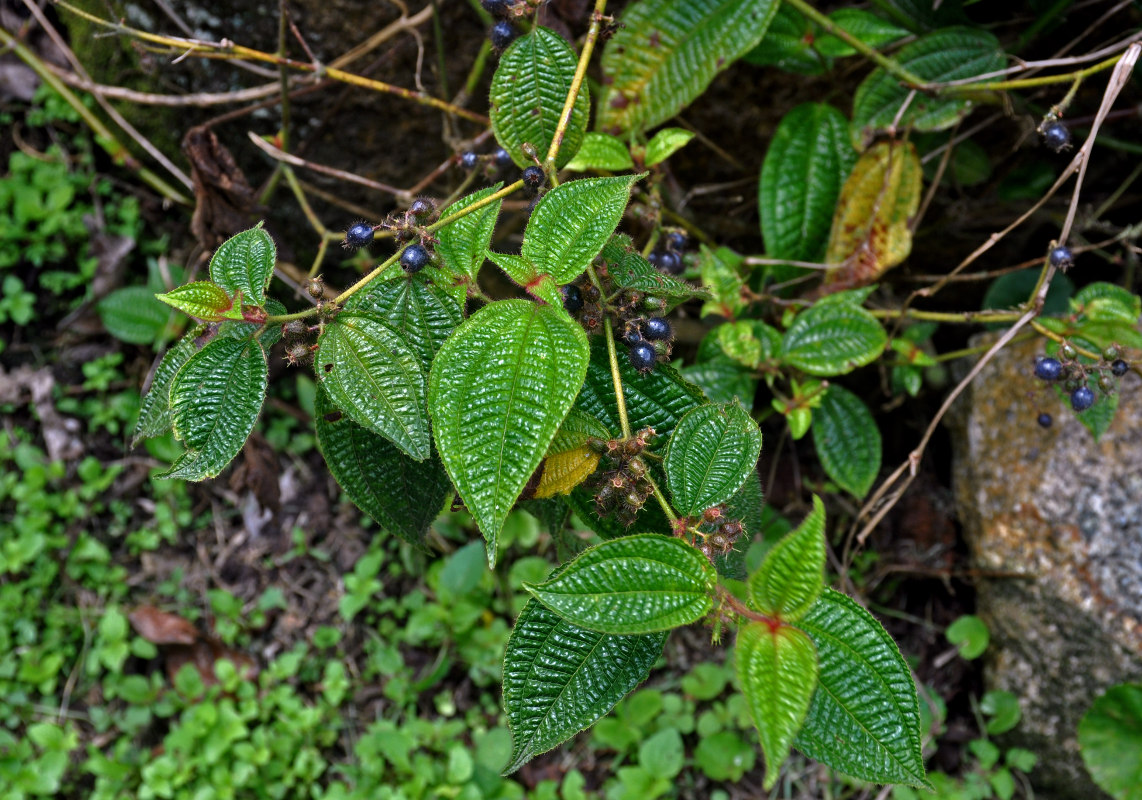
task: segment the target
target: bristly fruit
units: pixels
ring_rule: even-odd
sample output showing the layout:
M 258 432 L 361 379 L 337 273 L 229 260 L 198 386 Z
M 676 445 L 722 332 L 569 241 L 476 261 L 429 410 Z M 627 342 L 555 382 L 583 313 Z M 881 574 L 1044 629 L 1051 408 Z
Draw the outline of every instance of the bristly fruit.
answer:
M 657 353 L 654 347 L 646 342 L 639 342 L 631 347 L 629 355 L 630 362 L 635 368 L 641 372 L 647 372 L 653 369 L 657 359 Z
M 678 253 L 669 251 L 661 253 L 658 266 L 661 271 L 673 275 L 681 274 L 684 270 L 685 265 L 681 257 Z
M 1053 419 L 1051 415 L 1047 413 L 1040 413 L 1038 416 L 1037 421 L 1040 427 L 1045 428 L 1050 428 L 1053 423 Z
M 494 17 L 501 18 L 505 18 L 510 14 L 512 3 L 508 0 L 481 0 L 481 4 L 485 11 L 486 11 Z
M 677 231 L 670 231 L 664 238 L 666 249 L 673 251 L 680 251 L 684 249 L 688 240 L 684 233 Z
M 1057 359 L 1049 357 L 1043 357 L 1037 360 L 1034 369 L 1034 373 L 1037 378 L 1047 381 L 1055 381 L 1060 379 L 1063 374 L 1063 369 L 1062 365 Z
M 492 28 L 490 34 L 491 43 L 496 50 L 501 52 L 508 47 L 517 36 L 517 32 L 510 22 L 503 20 L 499 20 Z
M 1074 257 L 1071 249 L 1063 245 L 1059 245 L 1051 250 L 1049 254 L 1049 264 L 1053 267 L 1065 270 L 1071 267 L 1074 262 Z
M 642 326 L 643 335 L 647 340 L 654 341 L 664 341 L 670 338 L 672 334 L 672 329 L 668 321 L 664 318 L 655 316 L 646 319 Z
M 561 287 L 561 291 L 563 296 L 563 302 L 565 310 L 570 314 L 574 314 L 582 310 L 584 303 L 582 291 L 579 287 L 573 284 L 569 284 Z
M 373 227 L 363 221 L 352 224 L 346 232 L 343 247 L 354 250 L 368 245 L 372 243 L 374 239 L 374 231 Z
M 1116 377 L 1122 377 L 1129 370 L 1129 366 L 1127 362 L 1121 359 L 1117 359 L 1111 363 L 1110 368 L 1112 374 Z
M 1095 403 L 1095 393 L 1087 386 L 1083 385 L 1078 387 L 1071 393 L 1070 400 L 1072 408 L 1077 412 L 1081 412 L 1090 408 Z
M 527 189 L 534 193 L 543 186 L 546 180 L 546 176 L 541 168 L 537 166 L 532 166 L 524 169 L 522 175 L 522 179 Z
M 1044 143 L 1048 148 L 1057 153 L 1071 148 L 1071 133 L 1065 123 L 1057 120 L 1053 120 L 1042 126 L 1041 131 Z
M 406 248 L 401 255 L 400 262 L 402 268 L 409 273 L 416 273 L 428 265 L 430 258 L 428 251 L 422 246 L 418 244 L 413 244 Z
M 432 214 L 435 210 L 435 206 L 433 202 L 425 198 L 418 198 L 409 206 L 409 212 L 418 219 L 423 219 Z

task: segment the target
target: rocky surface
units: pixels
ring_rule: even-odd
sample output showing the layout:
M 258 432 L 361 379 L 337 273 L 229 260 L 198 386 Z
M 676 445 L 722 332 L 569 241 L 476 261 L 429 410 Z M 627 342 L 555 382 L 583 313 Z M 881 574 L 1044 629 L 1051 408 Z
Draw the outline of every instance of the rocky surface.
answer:
M 1013 691 L 1020 699 L 1024 718 L 1005 744 L 1026 746 L 1040 755 L 1031 779 L 1046 799 L 1105 797 L 1091 782 L 1079 758 L 1075 727 L 1094 698 L 1109 685 L 1142 676 L 1142 379 L 1130 372 L 1120 385 L 1120 407 L 1112 426 L 1097 442 L 1049 386 L 1031 376 L 1034 360 L 1042 345 L 1036 341 L 1008 346 L 978 377 L 952 418 L 957 499 L 974 567 L 984 573 L 978 583 L 978 613 L 991 628 L 992 642 L 987 654 L 986 679 L 989 688 Z M 1051 428 L 1041 428 L 1035 420 L 1044 410 L 1055 418 Z

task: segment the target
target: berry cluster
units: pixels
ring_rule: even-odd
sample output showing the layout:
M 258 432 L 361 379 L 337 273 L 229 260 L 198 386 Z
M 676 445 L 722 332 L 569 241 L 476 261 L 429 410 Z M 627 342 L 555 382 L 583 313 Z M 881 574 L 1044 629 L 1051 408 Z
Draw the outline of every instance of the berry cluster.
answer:
M 1129 369 L 1129 365 L 1122 357 L 1122 350 L 1117 344 L 1111 344 L 1103 350 L 1100 361 L 1094 365 L 1087 365 L 1080 362 L 1075 347 L 1067 342 L 1063 342 L 1058 349 L 1059 358 L 1044 356 L 1037 359 L 1034 368 L 1034 375 L 1041 380 L 1053 383 L 1061 382 L 1064 389 L 1068 393 L 1072 408 L 1077 412 L 1085 411 L 1094 405 L 1097 396 L 1088 384 L 1088 377 L 1097 375 L 1097 385 L 1104 394 L 1111 394 L 1117 389 L 1117 382 Z M 1048 428 L 1051 424 L 1049 415 L 1041 413 L 1038 424 Z
M 463 169 L 470 172 L 478 168 L 483 162 L 490 165 L 488 171 L 489 177 L 496 170 L 505 168 L 513 164 L 511 156 L 505 148 L 498 148 L 489 155 L 480 155 L 473 151 L 464 151 L 455 156 L 456 162 Z
M 727 510 L 723 503 L 705 510 L 700 516 L 681 518 L 674 523 L 674 535 L 687 539 L 712 561 L 717 555 L 725 555 L 733 549 L 734 545 L 744 532 L 744 527 L 741 519 L 728 519 L 726 514 Z
M 613 514 L 627 527 L 632 525 L 638 513 L 653 492 L 653 486 L 647 475 L 647 467 L 642 457 L 643 452 L 655 437 L 655 429 L 646 427 L 630 438 L 606 440 L 596 439 L 589 440 L 591 445 L 601 453 L 604 469 L 593 477 L 588 485 L 594 488 L 596 512 L 601 518 Z
M 686 268 L 682 257 L 687 241 L 686 234 L 680 231 L 674 230 L 666 233 L 662 240 L 662 246 L 651 252 L 647 258 L 651 265 L 663 272 L 673 275 L 681 274 Z
M 312 334 L 316 333 L 320 330 L 320 326 L 311 326 L 303 320 L 292 320 L 282 324 L 282 332 L 285 343 L 285 358 L 289 366 L 300 366 L 310 362 L 317 348 L 316 344 L 309 341 Z

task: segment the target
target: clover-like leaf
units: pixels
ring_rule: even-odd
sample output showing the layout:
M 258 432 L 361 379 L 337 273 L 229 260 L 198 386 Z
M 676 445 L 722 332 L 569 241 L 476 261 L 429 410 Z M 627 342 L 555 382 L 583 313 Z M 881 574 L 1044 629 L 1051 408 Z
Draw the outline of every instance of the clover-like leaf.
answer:
M 751 604 L 765 615 L 781 621 L 793 622 L 805 615 L 823 591 L 826 548 L 824 532 L 825 512 L 820 498 L 814 495 L 813 510 L 799 526 L 779 540 L 767 554 L 759 569 L 749 578 L 748 585 Z
M 826 376 L 845 374 L 876 359 L 884 350 L 888 337 L 878 320 L 867 311 L 855 304 L 842 302 L 818 303 L 798 315 L 783 336 L 781 347 L 781 360 L 813 375 Z
M 520 37 L 505 51 L 493 76 L 490 93 L 490 115 L 496 139 L 521 169 L 532 164 L 521 148 L 525 143 L 534 146 L 540 157 L 545 157 L 552 143 L 567 96 L 571 89 L 577 63 L 576 54 L 567 42 L 555 32 L 543 27 L 536 27 L 530 34 Z M 579 90 L 556 161 L 556 167 L 561 169 L 575 156 L 582 142 L 588 122 L 590 103 L 585 82 Z
M 926 779 L 920 739 L 920 717 L 916 689 L 909 669 L 890 635 L 871 614 L 846 595 L 827 588 L 808 613 L 796 624 L 815 641 L 820 665 L 819 686 L 795 744 L 804 754 L 859 779 L 879 783 L 901 783 L 931 789 Z
M 172 425 L 170 407 L 170 386 L 176 374 L 182 367 L 199 349 L 196 341 L 206 330 L 206 325 L 198 325 L 186 334 L 164 354 L 155 370 L 149 389 L 142 399 L 138 418 L 133 435 L 132 446 L 136 445 L 140 439 L 161 436 L 171 429 Z
M 557 576 L 541 585 L 524 584 L 525 589 L 542 604 L 574 625 L 606 633 L 621 634 L 649 633 L 665 630 L 699 620 L 711 611 L 717 574 L 707 558 L 695 548 L 679 539 L 655 534 L 641 534 L 608 541 L 586 550 L 569 563 Z
M 694 516 L 706 509 L 729 500 L 755 470 L 762 445 L 761 433 L 756 423 L 737 402 L 724 405 L 704 405 L 690 411 L 679 422 L 672 435 L 665 454 L 664 467 L 673 501 L 678 511 L 687 516 Z
M 264 351 L 256 340 L 219 336 L 190 357 L 175 375 L 170 387 L 170 408 L 175 436 L 188 448 L 162 477 L 200 480 L 216 476 L 238 454 L 253 428 L 264 402 L 268 379 L 268 365 Z
M 739 682 L 758 732 L 766 762 L 764 787 L 767 791 L 775 787 L 781 766 L 787 758 L 795 736 L 806 716 L 817 682 L 818 663 L 813 641 L 802 631 L 786 625 L 774 627 L 764 623 L 752 622 L 739 627 L 735 649 L 735 666 Z
M 881 436 L 873 416 L 860 398 L 843 387 L 833 384 L 826 389 L 812 415 L 812 429 L 815 447 L 826 474 L 842 488 L 861 498 L 868 493 L 879 472 L 882 454 Z
M 210 261 L 209 270 L 211 280 L 231 296 L 241 292 L 243 302 L 260 307 L 266 303 L 265 291 L 269 284 L 276 262 L 276 249 L 272 239 L 260 224 L 256 227 L 237 234 L 220 245 Z
M 646 678 L 652 665 L 662 653 L 666 632 L 637 635 L 611 635 L 575 626 L 533 599 L 529 599 L 516 622 L 506 648 L 503 670 L 503 698 L 513 739 L 513 753 L 505 774 L 513 772 L 533 757 L 556 746 L 592 724 L 611 710 L 617 702 Z
M 328 393 L 332 403 L 359 424 L 388 439 L 416 460 L 423 460 L 431 454 L 431 444 L 426 407 L 426 380 L 420 357 L 400 333 L 381 319 L 370 314 L 343 312 L 326 326 L 319 339 L 315 361 L 317 378 Z
M 541 460 L 582 385 L 590 352 L 584 331 L 561 309 L 520 300 L 503 300 L 484 306 L 457 329 L 437 354 L 430 376 L 429 401 L 438 451 L 448 473 L 487 541 L 489 562 L 495 562 L 498 535 L 509 512 Z

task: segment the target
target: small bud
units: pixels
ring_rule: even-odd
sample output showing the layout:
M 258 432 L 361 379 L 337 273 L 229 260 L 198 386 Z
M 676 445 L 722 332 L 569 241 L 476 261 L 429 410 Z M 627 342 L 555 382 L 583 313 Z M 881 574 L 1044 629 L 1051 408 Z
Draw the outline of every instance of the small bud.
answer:
M 324 288 L 322 276 L 318 276 L 309 280 L 306 285 L 306 292 L 311 298 L 318 299 L 324 296 Z

